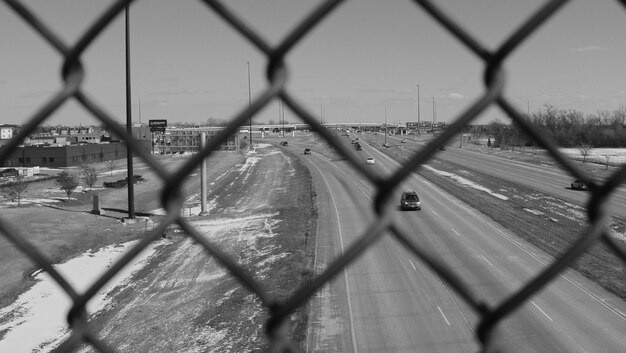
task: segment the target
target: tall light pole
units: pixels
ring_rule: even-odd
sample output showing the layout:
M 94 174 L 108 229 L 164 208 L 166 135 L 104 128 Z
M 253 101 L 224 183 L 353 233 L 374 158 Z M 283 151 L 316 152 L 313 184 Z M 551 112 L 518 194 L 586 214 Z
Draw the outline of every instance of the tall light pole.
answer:
M 282 126 L 282 136 L 284 139 L 285 133 L 285 124 L 284 107 L 284 103 L 281 99 L 280 104 L 281 108 Z
M 251 105 L 251 92 L 250 69 L 249 60 L 247 63 L 248 72 L 248 76 L 249 96 L 249 108 Z M 252 149 L 252 116 L 250 116 L 249 125 L 249 134 L 250 146 Z
M 128 188 L 128 219 L 135 219 L 134 200 L 134 186 L 133 163 L 133 156 L 131 147 L 132 141 L 132 112 L 130 74 L 130 48 L 129 25 L 129 5 L 126 3 L 125 12 L 125 45 L 126 75 L 126 116 L 127 138 L 128 140 L 126 144 Z
M 433 110 L 432 125 L 433 125 L 432 128 L 434 132 L 434 128 L 436 121 L 436 106 L 435 97 L 432 97 L 433 106 Z
M 418 123 L 417 127 L 416 132 L 417 130 L 417 135 L 419 135 L 420 119 L 420 86 L 421 85 L 417 84 L 417 125 Z
M 387 140 L 387 111 L 386 104 L 385 106 L 385 133 L 384 142 L 386 148 Z

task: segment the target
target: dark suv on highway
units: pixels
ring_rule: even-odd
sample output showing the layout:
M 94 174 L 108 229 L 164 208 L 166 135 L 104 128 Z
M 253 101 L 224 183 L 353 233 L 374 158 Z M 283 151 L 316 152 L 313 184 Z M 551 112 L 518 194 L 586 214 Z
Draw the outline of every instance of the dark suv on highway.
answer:
M 415 191 L 404 191 L 401 197 L 400 204 L 402 210 L 408 210 L 410 209 L 415 210 L 421 210 L 421 202 L 419 198 L 419 197 Z

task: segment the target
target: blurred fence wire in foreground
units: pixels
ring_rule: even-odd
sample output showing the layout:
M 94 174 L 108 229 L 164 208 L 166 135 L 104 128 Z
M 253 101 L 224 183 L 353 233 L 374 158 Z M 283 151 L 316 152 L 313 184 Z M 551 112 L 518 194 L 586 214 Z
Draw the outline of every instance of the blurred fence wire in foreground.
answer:
M 283 41 L 273 46 L 221 2 L 205 0 L 207 11 L 213 11 L 266 57 L 268 83 L 261 94 L 232 118 L 229 125 L 199 153 L 174 172 L 167 171 L 147 153 L 140 149 L 113 117 L 100 108 L 95 97 L 90 97 L 82 90 L 83 79 L 89 68 L 83 66 L 81 59 L 85 52 L 114 20 L 124 15 L 124 10 L 132 1 L 115 1 L 88 29 L 72 47 L 68 45 L 39 18 L 18 0 L 5 0 L 6 5 L 33 28 L 63 58 L 62 73 L 64 85 L 30 116 L 23 118 L 26 122 L 18 136 L 14 137 L 0 155 L 0 163 L 60 107 L 70 101 L 75 101 L 129 145 L 134 155 L 142 158 L 164 182 L 162 201 L 168 216 L 115 264 L 84 293 L 78 293 L 52 266 L 45 254 L 27 241 L 18 228 L 13 227 L 0 217 L 0 235 L 11 241 L 53 277 L 73 301 L 73 306 L 67 317 L 72 333 L 60 347 L 60 351 L 70 351 L 85 341 L 101 352 L 116 352 L 116 347 L 111 347 L 91 329 L 85 305 L 101 288 L 135 256 L 174 223 L 181 227 L 257 296 L 269 310 L 271 316 L 265 327 L 272 351 L 299 351 L 298 346 L 288 338 L 289 317 L 298 308 L 305 305 L 318 290 L 388 232 L 423 261 L 459 295 L 481 319 L 475 332 L 484 351 L 491 351 L 496 325 L 529 300 L 542 288 L 557 276 L 584 251 L 598 243 L 605 243 L 621 260 L 626 261 L 626 249 L 608 234 L 606 204 L 612 192 L 626 180 L 626 167 L 622 168 L 603 184 L 595 182 L 566 157 L 530 123 L 526 116 L 518 111 L 503 92 L 506 77 L 504 67 L 510 57 L 540 26 L 553 17 L 569 1 L 559 0 L 547 1 L 493 51 L 489 49 L 455 22 L 432 1 L 414 1 L 417 8 L 430 16 L 484 63 L 484 93 L 454 120 L 442 134 L 413 156 L 393 175 L 382 178 L 363 166 L 351 151 L 315 119 L 313 114 L 285 88 L 289 77 L 285 61 L 289 53 L 312 29 L 323 25 L 324 21 L 343 1 L 323 1 L 285 36 Z M 406 234 L 393 224 L 388 199 L 392 190 L 435 153 L 437 147 L 449 140 L 490 106 L 496 106 L 504 112 L 570 173 L 590 185 L 591 199 L 587 206 L 589 225 L 570 248 L 517 292 L 494 306 L 488 306 L 444 263 L 428 254 Z M 286 300 L 280 303 L 273 298 L 231 258 L 206 239 L 180 215 L 183 204 L 181 182 L 225 140 L 271 102 L 281 99 L 287 107 L 321 136 L 376 186 L 376 198 L 373 206 L 377 216 L 355 244 Z

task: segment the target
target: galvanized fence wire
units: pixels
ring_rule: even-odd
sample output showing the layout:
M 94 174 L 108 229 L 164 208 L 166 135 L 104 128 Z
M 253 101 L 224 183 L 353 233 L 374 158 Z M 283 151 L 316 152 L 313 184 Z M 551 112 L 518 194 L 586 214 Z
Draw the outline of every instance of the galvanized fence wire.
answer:
M 53 266 L 49 258 L 27 240 L 26 236 L 0 216 L 0 234 L 13 243 L 33 261 L 47 271 L 73 301 L 73 306 L 66 316 L 72 333 L 59 347 L 59 351 L 72 351 L 85 341 L 101 352 L 116 352 L 116 347 L 111 347 L 92 330 L 85 305 L 107 282 L 153 241 L 159 238 L 170 225 L 177 224 L 246 287 L 257 296 L 271 314 L 265 328 L 271 351 L 299 352 L 298 345 L 289 339 L 289 317 L 297 309 L 307 304 L 314 294 L 384 236 L 391 236 L 418 257 L 481 317 L 476 333 L 483 351 L 502 349 L 494 344 L 497 325 L 530 299 L 590 247 L 602 242 L 626 263 L 626 246 L 609 235 L 607 200 L 617 187 L 626 182 L 626 166 L 602 183 L 594 181 L 565 156 L 522 114 L 514 107 L 503 93 L 506 75 L 503 66 L 512 53 L 569 1 L 563 0 L 547 1 L 495 50 L 488 49 L 432 2 L 416 0 L 416 11 L 425 11 L 454 37 L 484 62 L 484 93 L 454 120 L 444 132 L 413 156 L 394 174 L 385 178 L 364 167 L 353 151 L 321 125 L 307 109 L 285 87 L 289 74 L 286 64 L 286 57 L 294 46 L 302 40 L 344 1 L 325 1 L 310 13 L 276 46 L 271 45 L 221 2 L 206 0 L 201 1 L 266 56 L 268 85 L 251 104 L 236 114 L 222 132 L 176 171 L 168 171 L 149 155 L 142 151 L 119 124 L 81 89 L 86 69 L 81 62 L 81 56 L 107 26 L 134 1 L 115 1 L 90 27 L 73 46 L 69 46 L 18 0 L 3 0 L 7 5 L 59 53 L 64 60 L 61 71 L 64 84 L 25 123 L 22 130 L 0 153 L 0 162 L 4 162 L 15 148 L 62 105 L 73 99 L 127 143 L 132 153 L 144 160 L 165 183 L 161 200 L 167 214 L 163 221 L 119 260 L 84 293 L 78 293 Z M 516 124 L 543 147 L 570 173 L 589 185 L 591 196 L 587 209 L 590 224 L 564 253 L 520 289 L 494 306 L 489 306 L 440 259 L 427 252 L 408 234 L 395 225 L 391 213 L 390 196 L 400 183 L 423 165 L 435 152 L 437 147 L 449 140 L 475 119 L 487 108 L 496 105 Z M 357 241 L 340 256 L 333 260 L 323 272 L 318 274 L 284 301 L 279 301 L 264 290 L 261 284 L 230 256 L 204 237 L 180 215 L 183 206 L 182 181 L 225 140 L 273 100 L 282 100 L 288 108 L 307 124 L 376 187 L 376 195 L 373 207 L 377 215 Z

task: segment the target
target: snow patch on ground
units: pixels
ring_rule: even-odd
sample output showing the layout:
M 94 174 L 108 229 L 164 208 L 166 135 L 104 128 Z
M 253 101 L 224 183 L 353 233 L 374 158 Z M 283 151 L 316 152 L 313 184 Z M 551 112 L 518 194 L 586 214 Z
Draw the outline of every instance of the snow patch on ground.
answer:
M 238 241 L 252 244 L 260 237 L 272 237 L 273 233 L 271 228 L 280 222 L 272 217 L 278 216 L 278 212 L 273 214 L 255 214 L 247 216 L 234 218 L 212 219 L 202 220 L 193 222 L 194 227 L 207 236 L 210 240 L 221 240 L 232 235 L 230 231 L 236 231 L 238 234 Z M 253 232 L 244 232 L 247 230 L 256 230 Z M 266 230 L 268 233 L 260 231 L 260 230 Z
M 279 259 L 289 255 L 284 253 L 278 253 L 276 246 L 267 246 L 259 247 L 258 239 L 267 238 L 271 238 L 276 235 L 274 230 L 280 221 L 277 217 L 278 213 L 271 214 L 266 213 L 264 214 L 257 214 L 235 218 L 210 219 L 195 221 L 192 223 L 195 229 L 206 236 L 210 240 L 214 242 L 219 242 L 228 241 L 238 245 L 242 249 L 238 254 L 239 264 L 243 265 L 254 263 L 258 275 L 262 276 L 269 265 Z
M 284 153 L 283 156 L 284 160 L 287 165 L 286 170 L 287 171 L 289 176 L 291 177 L 295 176 L 296 172 L 296 170 L 293 165 L 292 161 L 293 160 L 286 155 Z M 281 154 L 283 153 L 279 151 L 278 153 L 282 153 Z
M 544 215 L 544 213 L 540 211 L 532 209 L 524 208 L 522 208 L 526 211 L 535 215 Z
M 264 143 L 259 143 L 254 145 L 254 149 L 256 149 L 267 148 L 272 146 L 272 144 Z
M 444 171 L 438 170 L 428 165 L 424 165 L 424 168 L 428 169 L 437 174 L 450 178 L 454 180 L 461 185 L 473 188 L 487 193 L 493 196 L 503 200 L 509 200 L 509 197 L 492 191 L 492 190 L 458 175 L 453 173 L 451 173 Z
M 619 230 L 613 229 L 609 229 L 609 235 L 618 240 L 623 241 L 621 242 L 626 242 L 626 233 L 622 232 L 617 231 Z
M 622 165 L 626 164 L 626 149 L 622 148 L 591 148 L 588 155 L 585 158 L 587 162 L 602 164 L 607 163 L 607 157 L 610 165 Z M 579 160 L 583 160 L 583 157 L 579 148 L 560 148 L 559 151 L 564 154 L 568 157 L 572 159 Z
M 7 330 L 6 334 L 0 342 L 0 352 L 21 352 L 46 351 L 55 347 L 63 340 L 67 327 L 66 316 L 72 305 L 71 299 L 47 273 L 39 271 L 32 275 L 37 282 L 29 291 L 24 293 L 12 304 L 0 310 L 0 332 Z M 92 269 L 99 268 L 98 276 L 106 270 L 137 242 L 133 241 L 118 245 L 112 245 L 94 252 L 88 251 L 78 257 L 61 264 L 54 265 L 55 269 L 73 286 L 78 293 L 82 293 L 93 283 L 95 276 Z M 131 275 L 134 271 L 143 266 L 145 260 L 153 253 L 155 244 L 149 246 L 137 256 L 126 266 L 94 297 L 90 300 L 87 306 L 88 312 L 95 312 L 103 308 L 107 303 L 107 293 Z
M 186 202 L 184 207 L 180 211 L 180 215 L 184 217 L 191 216 L 195 216 L 199 215 L 202 211 L 201 203 L 199 194 L 196 194 L 197 198 L 195 198 Z M 210 212 L 216 209 L 217 205 L 216 198 L 211 200 L 207 200 L 207 207 L 206 212 Z M 163 208 L 158 208 L 149 212 L 154 215 L 167 216 L 167 211 Z
M 558 220 L 554 218 L 546 216 L 547 215 L 543 212 L 538 210 L 526 208 L 523 208 L 524 211 L 531 213 L 538 216 L 543 216 L 547 219 L 553 222 L 558 222 Z
M 240 164 L 235 167 L 239 167 L 240 175 L 241 176 L 242 174 L 243 178 L 243 182 L 245 182 L 253 173 L 253 167 L 260 161 L 260 157 L 248 157 L 243 165 Z M 235 183 L 237 178 L 239 178 L 239 176 L 234 178 L 233 178 L 231 182 L 228 187 L 232 187 Z

